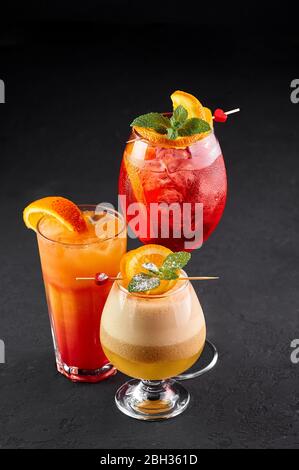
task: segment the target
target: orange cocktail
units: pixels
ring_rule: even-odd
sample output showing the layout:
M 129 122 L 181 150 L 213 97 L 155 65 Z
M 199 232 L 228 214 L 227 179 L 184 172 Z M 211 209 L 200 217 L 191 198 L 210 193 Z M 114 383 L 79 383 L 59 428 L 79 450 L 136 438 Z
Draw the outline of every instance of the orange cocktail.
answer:
M 114 370 L 104 354 L 99 339 L 100 322 L 102 310 L 111 287 L 111 282 L 99 287 L 92 281 L 81 282 L 76 281 L 76 277 L 87 277 L 99 271 L 104 272 L 111 276 L 116 276 L 119 270 L 120 259 L 126 250 L 126 231 L 124 222 L 120 214 L 109 208 L 97 206 L 80 206 L 84 228 L 71 230 L 56 217 L 45 213 L 39 220 L 36 226 L 37 237 L 55 350 L 58 371 L 75 381 L 97 382 L 113 374 Z

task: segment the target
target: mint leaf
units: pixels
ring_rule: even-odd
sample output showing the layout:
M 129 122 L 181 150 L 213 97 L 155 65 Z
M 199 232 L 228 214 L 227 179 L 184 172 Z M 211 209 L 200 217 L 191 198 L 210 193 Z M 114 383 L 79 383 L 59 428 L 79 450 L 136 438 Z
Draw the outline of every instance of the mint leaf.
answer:
M 159 268 L 153 263 L 145 263 L 141 266 L 146 269 L 152 273 L 157 274 L 159 273 Z
M 151 113 L 145 114 L 138 117 L 134 119 L 132 123 L 130 125 L 131 127 L 136 126 L 140 127 L 153 129 L 157 132 L 161 134 L 166 134 L 167 132 L 167 128 L 171 127 L 170 120 L 165 116 L 159 113 L 155 113 L 153 112 Z
M 173 270 L 170 270 L 161 268 L 160 270 L 159 277 L 162 280 L 173 280 L 178 278 L 179 277 L 177 273 Z
M 189 118 L 178 130 L 179 137 L 180 136 L 188 136 L 204 132 L 207 132 L 211 130 L 210 125 L 205 121 L 201 119 L 197 118 Z
M 179 105 L 174 111 L 172 117 L 171 115 L 170 121 L 172 129 L 179 129 L 185 122 L 187 120 L 188 114 L 187 110 L 181 105 Z M 177 133 L 176 138 L 178 135 Z
M 170 121 L 171 127 L 172 129 L 176 129 L 180 127 L 181 126 L 180 122 L 176 121 L 174 117 L 175 116 L 171 116 Z
M 167 129 L 167 135 L 168 139 L 173 140 L 174 140 L 178 137 L 178 133 L 177 129 L 175 129 L 171 127 Z
M 188 117 L 188 113 L 186 109 L 181 105 L 179 105 L 174 111 L 172 116 L 177 123 L 182 124 L 186 121 Z
M 159 286 L 160 284 L 160 279 L 157 277 L 153 277 L 145 273 L 139 273 L 132 278 L 128 286 L 128 291 L 131 292 L 144 292 L 155 288 Z
M 187 252 L 182 251 L 180 252 L 172 253 L 166 257 L 160 270 L 165 271 L 175 271 L 175 270 L 183 268 L 189 261 L 191 257 L 191 254 Z

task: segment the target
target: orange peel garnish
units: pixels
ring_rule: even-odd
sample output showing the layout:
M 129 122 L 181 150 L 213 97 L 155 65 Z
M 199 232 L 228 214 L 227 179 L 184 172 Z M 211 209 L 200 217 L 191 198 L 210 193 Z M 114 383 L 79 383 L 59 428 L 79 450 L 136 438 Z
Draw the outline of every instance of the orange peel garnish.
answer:
M 47 216 L 53 217 L 65 226 L 69 230 L 75 232 L 82 232 L 88 229 L 84 218 L 78 206 L 66 198 L 58 196 L 50 196 L 34 201 L 25 208 L 23 214 L 23 219 L 26 226 L 32 230 L 37 231 L 37 227 L 39 222 L 42 217 Z

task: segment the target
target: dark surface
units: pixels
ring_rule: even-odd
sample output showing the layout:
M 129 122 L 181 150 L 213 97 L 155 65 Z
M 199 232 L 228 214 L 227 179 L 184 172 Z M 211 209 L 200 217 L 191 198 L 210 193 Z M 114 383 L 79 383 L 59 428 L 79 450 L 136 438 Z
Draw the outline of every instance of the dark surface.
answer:
M 6 30 L 1 39 L 0 77 L 6 81 L 6 105 L 0 105 L 1 193 L 1 263 L 0 267 L 1 291 L 0 337 L 6 342 L 7 363 L 0 366 L 0 448 L 257 448 L 299 447 L 299 367 L 290 362 L 290 341 L 299 336 L 298 313 L 298 156 L 299 106 L 290 103 L 290 82 L 298 73 L 298 36 L 275 29 L 269 34 L 235 31 L 216 38 L 208 28 L 178 28 L 179 41 L 168 41 L 174 34 L 172 27 L 159 27 L 93 26 L 89 28 L 41 25 L 33 28 Z M 24 228 L 21 209 L 34 199 L 53 194 L 64 195 L 77 202 L 116 202 L 118 171 L 129 122 L 138 114 L 149 111 L 164 111 L 170 107 L 169 94 L 179 88 L 193 93 L 212 109 L 219 106 L 225 109 L 241 106 L 242 112 L 217 128 L 228 171 L 229 198 L 222 222 L 203 248 L 193 254 L 189 273 L 220 274 L 221 280 L 216 283 L 195 285 L 206 316 L 209 338 L 217 344 L 220 354 L 219 364 L 212 372 L 201 378 L 184 383 L 193 396 L 189 410 L 176 419 L 160 423 L 143 423 L 132 420 L 118 412 L 114 404 L 115 389 L 127 379 L 121 374 L 96 385 L 73 384 L 55 371 L 52 344 L 36 244 L 33 233 Z

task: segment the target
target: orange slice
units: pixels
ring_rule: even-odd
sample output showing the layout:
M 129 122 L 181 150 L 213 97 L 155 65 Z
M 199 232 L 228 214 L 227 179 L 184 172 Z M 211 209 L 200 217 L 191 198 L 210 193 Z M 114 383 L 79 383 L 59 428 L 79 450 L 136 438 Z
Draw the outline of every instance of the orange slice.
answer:
M 128 153 L 126 148 L 123 159 L 125 167 L 128 177 L 129 181 L 130 181 L 133 193 L 137 202 L 145 204 L 147 202 L 146 201 L 142 185 L 140 179 L 139 174 L 139 170 L 130 160 L 130 153 Z
M 23 219 L 27 227 L 35 231 L 37 230 L 38 223 L 43 216 L 47 215 L 53 217 L 65 226 L 69 230 L 75 232 L 84 232 L 87 228 L 86 223 L 80 210 L 75 204 L 66 198 L 57 196 L 58 197 L 46 197 L 33 202 L 26 207 L 23 213 Z
M 199 100 L 191 94 L 178 90 L 171 95 L 171 99 L 173 103 L 173 109 L 176 109 L 180 104 L 187 110 L 188 114 L 188 118 L 196 117 L 202 119 L 208 123 L 213 130 L 213 119 L 211 111 L 209 108 L 203 107 Z M 209 132 L 204 132 L 206 133 L 196 134 L 198 140 L 203 138 L 209 134 Z
M 149 273 L 143 266 L 144 263 L 153 263 L 157 266 L 160 267 L 167 256 L 173 252 L 171 250 L 161 245 L 149 244 L 134 250 L 129 251 L 121 258 L 120 269 L 124 282 L 125 287 L 126 287 L 134 275 L 142 272 Z M 161 280 L 160 286 L 145 293 L 152 295 L 162 294 L 172 288 L 176 285 L 176 280 L 165 281 L 167 280 Z
M 184 148 L 188 147 L 197 141 L 205 137 L 209 133 L 204 133 L 196 134 L 189 136 L 179 137 L 174 140 L 169 139 L 164 135 L 160 134 L 153 130 L 148 128 L 137 127 L 133 127 L 139 135 L 143 138 L 155 145 L 165 148 Z
M 211 132 L 206 132 L 187 136 L 179 137 L 174 140 L 168 139 L 166 135 L 160 134 L 152 129 L 135 126 L 134 129 L 141 137 L 149 141 L 153 144 L 168 148 L 185 148 L 189 146 L 193 143 L 206 137 Z M 188 111 L 188 118 L 196 117 L 207 121 L 213 129 L 213 121 L 210 109 L 203 107 L 199 100 L 191 94 L 178 90 L 171 94 L 171 98 L 173 105 L 173 109 L 176 109 L 180 104 Z
M 213 118 L 212 113 L 210 109 L 206 107 L 202 108 L 204 109 L 204 113 L 205 115 L 204 120 L 209 123 L 209 124 L 212 130 L 213 128 Z M 207 134 L 206 132 L 205 134 Z
M 188 118 L 196 117 L 205 120 L 205 113 L 204 108 L 198 99 L 192 95 L 188 93 L 178 90 L 171 94 L 171 98 L 173 105 L 173 109 L 176 109 L 180 104 L 187 110 L 188 114 Z

